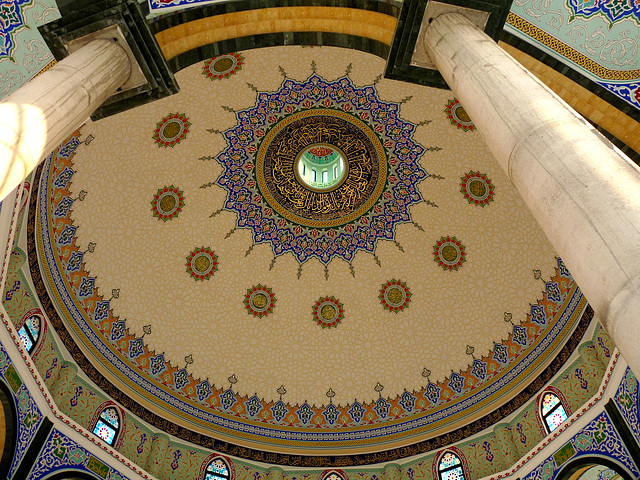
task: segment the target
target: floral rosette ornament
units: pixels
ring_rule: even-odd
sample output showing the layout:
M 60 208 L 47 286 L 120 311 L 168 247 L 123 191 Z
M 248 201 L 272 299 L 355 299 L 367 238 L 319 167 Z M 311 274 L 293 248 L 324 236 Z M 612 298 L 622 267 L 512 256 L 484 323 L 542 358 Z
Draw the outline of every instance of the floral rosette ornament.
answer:
M 276 300 L 276 298 L 271 288 L 259 284 L 247 290 L 244 301 L 245 307 L 250 315 L 260 318 L 273 312 Z
M 453 100 L 449 100 L 444 110 L 452 125 L 465 131 L 474 131 L 476 128 L 471 119 L 462 105 L 455 97 Z
M 217 271 L 218 265 L 218 256 L 208 247 L 200 247 L 194 249 L 186 258 L 186 270 L 190 277 L 197 281 L 202 281 L 207 280 Z
M 396 313 L 403 310 L 408 307 L 412 295 L 405 282 L 399 280 L 393 279 L 383 284 L 379 294 L 379 298 L 384 309 Z
M 483 207 L 493 201 L 495 188 L 492 182 L 487 176 L 488 175 L 479 172 L 471 171 L 461 177 L 460 191 L 468 201 L 471 204 Z
M 153 137 L 152 137 L 159 147 L 173 147 L 185 139 L 191 125 L 184 113 L 173 113 L 165 117 L 157 124 Z
M 355 87 L 347 76 L 330 82 L 314 74 L 303 82 L 287 79 L 276 92 L 258 92 L 256 106 L 235 113 L 239 124 L 223 133 L 229 146 L 216 157 L 224 169 L 216 183 L 228 192 L 224 208 L 237 213 L 237 227 L 252 229 L 254 243 L 269 243 L 276 257 L 291 252 L 301 265 L 311 258 L 316 258 L 326 265 L 337 256 L 350 263 L 357 251 L 373 253 L 379 240 L 394 240 L 396 224 L 410 222 L 410 206 L 424 200 L 416 185 L 430 175 L 418 163 L 425 149 L 411 138 L 416 127 L 399 117 L 399 104 L 380 100 L 373 86 Z M 320 145 L 339 151 L 348 166 L 345 180 L 330 191 L 315 191 L 299 181 L 306 167 L 299 164 L 300 156 Z M 360 146 L 359 155 L 349 149 L 356 144 Z M 331 137 L 332 131 L 341 131 L 341 136 Z
M 454 236 L 449 236 L 445 237 L 441 237 L 441 239 L 437 241 L 433 248 L 434 260 L 440 267 L 447 271 L 458 270 L 466 260 L 465 246 Z
M 313 320 L 323 328 L 330 328 L 335 327 L 344 319 L 344 305 L 332 296 L 328 297 L 321 297 L 314 305 L 312 309 L 313 316 Z
M 217 56 L 205 61 L 202 73 L 211 80 L 219 80 L 224 78 L 228 78 L 232 75 L 241 70 L 244 63 L 244 57 L 237 53 L 224 54 L 226 55 Z
M 177 217 L 184 207 L 185 205 L 183 192 L 173 185 L 158 189 L 151 202 L 153 215 L 154 216 L 165 222 L 173 218 Z

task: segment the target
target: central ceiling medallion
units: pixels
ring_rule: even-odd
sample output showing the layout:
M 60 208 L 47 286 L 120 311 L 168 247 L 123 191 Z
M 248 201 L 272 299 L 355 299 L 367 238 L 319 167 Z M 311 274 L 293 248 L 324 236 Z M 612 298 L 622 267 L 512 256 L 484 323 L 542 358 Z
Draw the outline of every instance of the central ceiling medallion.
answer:
M 424 148 L 412 139 L 416 126 L 399 118 L 399 104 L 380 100 L 373 86 L 355 87 L 347 76 L 331 82 L 313 74 L 308 80 L 300 82 L 287 78 L 277 92 L 258 92 L 256 106 L 236 113 L 239 124 L 223 133 L 229 145 L 217 158 L 224 168 L 216 183 L 228 191 L 224 208 L 238 213 L 237 226 L 252 229 L 254 243 L 270 243 L 276 257 L 291 252 L 301 264 L 314 257 L 326 264 L 338 256 L 349 263 L 358 250 L 374 253 L 378 240 L 394 240 L 396 224 L 411 221 L 409 207 L 424 200 L 416 185 L 428 175 L 419 164 Z
M 345 112 L 326 109 L 314 109 L 297 113 L 278 122 L 267 134 L 258 152 L 256 170 L 259 187 L 268 202 L 282 217 L 301 225 L 318 228 L 334 227 L 353 221 L 366 213 L 379 198 L 385 186 L 387 173 L 386 153 L 379 139 L 365 123 Z

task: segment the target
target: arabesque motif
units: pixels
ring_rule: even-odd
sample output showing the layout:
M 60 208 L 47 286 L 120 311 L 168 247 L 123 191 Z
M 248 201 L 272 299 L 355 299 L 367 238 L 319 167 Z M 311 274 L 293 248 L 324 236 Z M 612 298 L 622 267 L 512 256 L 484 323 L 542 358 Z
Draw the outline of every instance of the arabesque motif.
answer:
M 314 257 L 326 265 L 337 256 L 350 263 L 357 251 L 374 252 L 378 241 L 394 239 L 396 225 L 411 221 L 410 206 L 424 200 L 416 185 L 429 176 L 418 162 L 426 150 L 412 139 L 416 127 L 399 117 L 399 104 L 380 100 L 374 86 L 356 87 L 347 76 L 330 82 L 315 74 L 303 82 L 287 79 L 275 93 L 260 92 L 255 106 L 237 113 L 238 125 L 223 133 L 229 145 L 217 158 L 225 170 L 216 182 L 229 192 L 223 207 L 237 213 L 237 226 L 252 229 L 254 243 L 270 243 L 276 256 L 291 252 L 300 264 Z M 294 172 L 295 155 L 311 145 L 321 143 L 331 144 L 343 150 L 353 170 L 341 186 L 329 192 L 312 192 L 296 180 Z M 295 132 L 295 143 L 283 157 L 271 155 L 271 145 L 277 145 L 279 154 L 284 141 L 281 137 L 290 131 Z M 331 218 L 323 221 L 328 214 Z

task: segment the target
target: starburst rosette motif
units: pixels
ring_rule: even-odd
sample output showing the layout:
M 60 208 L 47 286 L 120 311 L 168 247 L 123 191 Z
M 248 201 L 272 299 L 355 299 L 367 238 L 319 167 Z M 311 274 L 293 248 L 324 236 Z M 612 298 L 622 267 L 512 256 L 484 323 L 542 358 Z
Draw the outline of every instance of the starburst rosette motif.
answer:
M 245 307 L 250 315 L 260 318 L 273 312 L 276 302 L 276 298 L 271 288 L 259 284 L 247 290 L 244 301 Z
M 335 327 L 344 319 L 344 305 L 332 296 L 325 296 L 316 301 L 312 309 L 313 317 L 314 322 L 318 323 L 323 329 Z
M 446 237 L 441 237 L 433 247 L 434 261 L 446 271 L 457 271 L 466 261 L 466 247 L 454 236 L 448 236 Z
M 312 257 L 326 264 L 338 256 L 349 263 L 358 250 L 373 253 L 379 240 L 394 240 L 396 225 L 411 221 L 410 206 L 424 200 L 417 187 L 418 183 L 430 175 L 418 163 L 426 149 L 411 139 L 416 127 L 399 117 L 400 104 L 381 100 L 373 86 L 355 87 L 347 76 L 330 82 L 314 74 L 305 81 L 286 79 L 276 92 L 258 92 L 256 106 L 236 112 L 238 125 L 223 133 L 228 145 L 217 157 L 224 169 L 216 183 L 228 191 L 224 208 L 237 213 L 237 227 L 252 229 L 254 243 L 269 243 L 276 257 L 291 252 L 301 265 Z M 301 152 L 315 144 L 330 145 L 343 153 L 349 166 L 346 180 L 337 188 L 328 192 L 315 192 L 305 188 L 298 178 L 295 151 Z M 292 138 L 297 149 L 291 153 L 289 163 L 283 167 L 287 156 L 273 154 L 270 149 L 282 152 Z M 327 124 L 333 129 L 340 129 L 350 141 L 342 144 L 328 133 Z M 368 163 L 361 162 L 348 148 L 356 143 L 362 146 L 360 150 Z M 310 131 L 318 132 L 313 143 L 303 137 Z
M 449 100 L 443 111 L 447 114 L 447 118 L 450 120 L 451 124 L 464 131 L 474 131 L 476 128 L 474 124 L 464 108 L 457 98 Z
M 165 222 L 173 218 L 177 217 L 184 207 L 185 206 L 184 193 L 173 185 L 158 189 L 151 202 L 153 215 L 154 216 Z
M 186 270 L 190 277 L 197 281 L 202 281 L 207 280 L 218 270 L 218 256 L 208 247 L 197 247 L 186 258 Z
M 379 294 L 379 298 L 384 309 L 396 313 L 403 310 L 408 307 L 412 295 L 405 282 L 399 280 L 393 279 L 383 284 Z
M 185 139 L 191 125 L 188 119 L 184 113 L 172 113 L 165 117 L 157 124 L 152 137 L 159 147 L 173 147 Z
M 232 75 L 241 70 L 244 63 L 244 56 L 234 52 L 228 54 L 217 56 L 205 61 L 204 64 L 202 73 L 208 78 L 213 81 L 228 78 Z
M 494 200 L 495 187 L 486 174 L 474 171 L 470 171 L 461 178 L 460 191 L 468 201 L 471 204 L 483 207 Z

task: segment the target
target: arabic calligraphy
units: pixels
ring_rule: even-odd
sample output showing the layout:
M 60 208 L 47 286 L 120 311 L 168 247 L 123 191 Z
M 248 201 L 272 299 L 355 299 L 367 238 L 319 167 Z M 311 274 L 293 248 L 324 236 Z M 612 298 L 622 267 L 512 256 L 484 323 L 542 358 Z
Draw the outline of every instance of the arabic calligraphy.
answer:
M 387 169 L 386 156 L 375 134 L 363 123 L 356 118 L 343 112 L 325 109 L 319 109 L 304 112 L 286 118 L 273 128 L 261 146 L 256 162 L 258 182 L 264 196 L 274 209 L 283 215 L 307 226 L 332 226 L 348 222 L 366 212 L 379 197 L 386 179 Z M 296 175 L 296 160 L 305 149 L 316 144 L 330 145 L 342 152 L 347 162 L 347 172 L 343 184 L 330 191 L 315 191 L 304 184 Z

